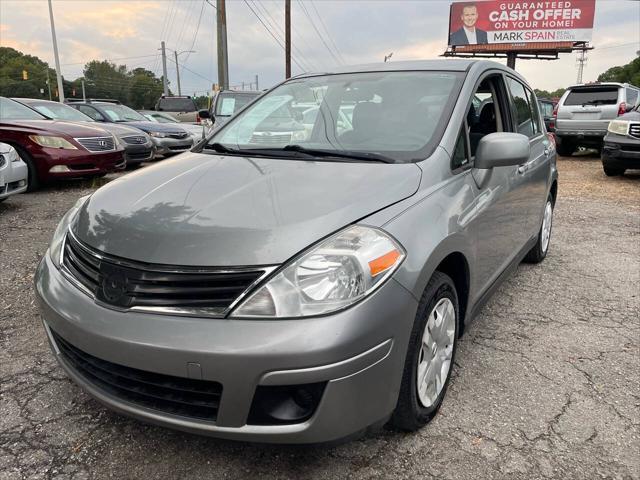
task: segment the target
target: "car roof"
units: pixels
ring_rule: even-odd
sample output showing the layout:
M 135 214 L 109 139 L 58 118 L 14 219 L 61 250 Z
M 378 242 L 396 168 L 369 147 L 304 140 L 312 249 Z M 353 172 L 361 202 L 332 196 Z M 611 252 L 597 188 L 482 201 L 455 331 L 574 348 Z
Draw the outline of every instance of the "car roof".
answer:
M 50 103 L 52 104 L 61 103 L 56 101 L 44 99 L 28 98 L 24 97 L 11 97 L 11 99 L 22 103 Z
M 349 66 L 340 66 L 328 71 L 303 73 L 300 77 L 327 74 L 390 71 L 459 71 L 461 72 L 469 70 L 473 65 L 484 65 L 488 68 L 497 68 L 506 70 L 508 68 L 499 63 L 486 60 L 462 59 L 434 59 L 430 60 L 404 61 L 366 64 Z
M 605 87 L 610 86 L 621 87 L 625 87 L 638 88 L 626 83 L 612 82 L 595 82 L 593 83 L 577 84 L 569 86 L 567 90 L 571 89 L 580 88 L 586 88 L 599 87 L 603 86 Z

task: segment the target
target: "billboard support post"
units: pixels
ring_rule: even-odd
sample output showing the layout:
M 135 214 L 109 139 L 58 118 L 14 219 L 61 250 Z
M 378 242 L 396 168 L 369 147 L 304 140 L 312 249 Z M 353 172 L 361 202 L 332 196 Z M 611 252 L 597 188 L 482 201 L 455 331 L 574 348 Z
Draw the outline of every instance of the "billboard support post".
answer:
M 516 59 L 517 57 L 517 52 L 508 52 L 507 55 L 507 66 L 512 69 L 515 70 Z

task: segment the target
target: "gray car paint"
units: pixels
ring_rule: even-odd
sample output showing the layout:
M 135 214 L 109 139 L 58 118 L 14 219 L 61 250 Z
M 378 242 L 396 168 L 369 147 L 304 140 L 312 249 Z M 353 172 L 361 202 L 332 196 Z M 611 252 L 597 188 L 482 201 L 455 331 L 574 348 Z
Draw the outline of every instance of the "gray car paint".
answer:
M 306 443 L 333 440 L 386 420 L 395 408 L 409 336 L 420 298 L 430 277 L 444 258 L 459 258 L 467 268 L 468 292 L 459 292 L 466 323 L 503 277 L 532 248 L 540 228 L 544 204 L 556 180 L 555 153 L 544 132 L 529 140 L 532 155 L 526 163 L 483 170 L 473 168 L 451 171 L 451 155 L 473 91 L 487 73 L 512 76 L 526 84 L 522 76 L 494 62 L 441 60 L 340 68 L 343 72 L 389 70 L 465 70 L 468 74 L 439 145 L 428 159 L 412 164 L 362 164 L 310 162 L 234 157 L 196 153 L 186 154 L 163 166 L 124 177 L 95 192 L 72 229 L 87 243 L 110 254 L 141 260 L 180 265 L 244 265 L 280 263 L 323 237 L 353 222 L 383 228 L 401 242 L 408 256 L 389 281 L 369 297 L 346 310 L 326 316 L 292 320 L 241 320 L 190 318 L 132 312 L 119 312 L 103 308 L 70 284 L 45 255 L 34 280 L 44 323 L 78 347 L 112 362 L 166 374 L 186 377 L 188 361 L 202 364 L 202 378 L 223 382 L 225 391 L 216 424 L 174 417 L 131 405 L 94 388 L 58 358 L 71 377 L 102 402 L 119 411 L 153 423 L 220 437 L 257 441 Z M 245 425 L 255 385 L 273 382 L 295 383 L 311 369 L 315 379 L 329 382 L 317 412 L 306 423 L 283 426 L 259 426 Z M 379 354 L 390 339 L 391 347 L 385 355 Z M 336 371 L 336 364 L 346 365 L 345 371 Z

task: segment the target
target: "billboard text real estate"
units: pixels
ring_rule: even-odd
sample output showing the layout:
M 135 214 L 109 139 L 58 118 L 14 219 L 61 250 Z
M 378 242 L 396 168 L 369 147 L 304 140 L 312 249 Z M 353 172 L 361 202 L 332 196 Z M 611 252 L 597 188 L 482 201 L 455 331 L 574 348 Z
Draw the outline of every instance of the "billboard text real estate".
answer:
M 488 0 L 473 2 L 455 2 L 450 5 L 449 46 L 496 44 L 505 43 L 574 42 L 591 41 L 595 7 L 595 0 L 537 1 L 510 1 Z

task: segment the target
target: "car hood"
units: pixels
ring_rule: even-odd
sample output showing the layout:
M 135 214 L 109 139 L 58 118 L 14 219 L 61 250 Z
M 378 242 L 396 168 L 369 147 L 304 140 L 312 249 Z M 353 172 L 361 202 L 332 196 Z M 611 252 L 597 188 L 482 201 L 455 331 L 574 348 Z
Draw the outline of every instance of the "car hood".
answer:
M 161 123 L 148 121 L 134 121 L 130 122 L 124 122 L 125 125 L 137 128 L 146 132 L 151 132 L 176 133 L 183 133 L 187 132 L 179 125 L 167 124 L 166 125 Z M 118 125 L 122 125 L 119 122 Z
M 113 123 L 99 123 L 99 127 L 119 137 L 127 136 L 132 135 L 141 135 L 141 130 L 132 126 L 125 125 Z
M 414 164 L 355 163 L 303 161 L 186 153 L 175 158 L 122 177 L 97 190 L 80 211 L 72 228 L 79 239 L 100 251 L 123 258 L 158 264 L 200 266 L 238 266 L 280 264 L 322 238 L 344 227 L 415 193 L 420 183 L 421 170 Z
M 16 130 L 24 131 L 37 134 L 42 133 L 51 135 L 52 134 L 65 135 L 77 138 L 107 136 L 107 132 L 100 126 L 93 126 L 92 122 L 83 123 L 58 120 L 13 120 L 9 121 L 4 121 L 0 122 L 0 126 L 4 126 Z

